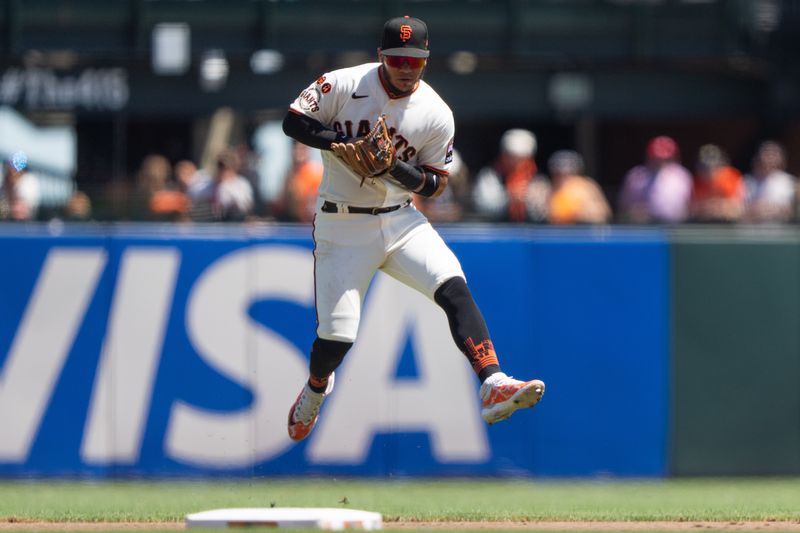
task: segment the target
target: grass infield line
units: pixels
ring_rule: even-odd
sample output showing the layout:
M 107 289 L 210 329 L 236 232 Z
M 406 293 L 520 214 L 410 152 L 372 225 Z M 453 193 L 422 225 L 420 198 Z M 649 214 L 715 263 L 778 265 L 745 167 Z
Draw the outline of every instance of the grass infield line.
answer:
M 760 531 L 772 533 L 800 531 L 800 521 L 755 521 L 733 522 L 696 521 L 516 521 L 391 521 L 384 523 L 383 531 L 427 531 L 470 531 L 477 530 L 500 531 L 541 531 L 554 532 L 561 531 L 573 533 L 581 531 L 589 532 L 608 531 L 644 531 L 650 533 L 680 531 Z M 16 531 L 35 532 L 66 531 L 75 532 L 84 531 L 93 533 L 123 531 L 167 532 L 186 529 L 183 522 L 57 522 L 2 520 L 0 524 L 0 531 Z M 252 528 L 262 530 L 269 528 Z
M 648 530 L 666 529 L 734 528 L 771 530 L 800 531 L 800 478 L 766 479 L 667 480 L 663 481 L 602 480 L 580 482 L 475 480 L 414 481 L 406 480 L 367 481 L 316 478 L 303 480 L 268 480 L 172 482 L 134 481 L 122 482 L 65 482 L 41 480 L 10 480 L 0 482 L 0 528 L 32 528 L 24 524 L 61 524 L 60 529 L 74 528 L 73 524 L 107 524 L 106 529 L 114 527 L 160 529 L 159 524 L 168 524 L 170 529 L 181 528 L 186 514 L 212 509 L 254 507 L 314 507 L 358 509 L 382 513 L 385 529 L 542 529 L 577 529 L 598 530 L 608 523 L 611 529 L 623 530 L 641 522 Z M 92 531 L 102 530 L 93 525 Z

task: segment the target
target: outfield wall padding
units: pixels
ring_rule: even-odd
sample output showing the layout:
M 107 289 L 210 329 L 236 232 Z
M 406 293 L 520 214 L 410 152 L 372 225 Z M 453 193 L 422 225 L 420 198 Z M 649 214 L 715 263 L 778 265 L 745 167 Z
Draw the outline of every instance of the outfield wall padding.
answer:
M 337 384 L 311 437 L 298 444 L 289 440 L 285 427 L 288 410 L 307 375 L 307 355 L 315 325 L 311 228 L 274 226 L 115 226 L 1 227 L 0 242 L 5 258 L 0 265 L 0 476 L 268 476 L 272 475 L 461 476 L 665 476 L 667 469 L 669 307 L 667 242 L 662 232 L 583 227 L 563 231 L 483 226 L 442 228 L 443 237 L 461 259 L 471 288 L 487 320 L 504 369 L 518 378 L 540 378 L 547 382 L 546 398 L 536 409 L 519 412 L 506 422 L 487 427 L 480 418 L 478 383 L 462 354 L 454 347 L 445 316 L 431 300 L 383 275 L 376 276 L 365 304 L 358 341 L 337 373 Z
M 800 238 L 795 228 L 695 228 L 674 230 L 623 228 L 538 228 L 491 226 L 443 226 L 442 236 L 461 259 L 470 286 L 486 318 L 505 371 L 519 378 L 543 378 L 549 387 L 541 406 L 489 427 L 480 420 L 476 381 L 462 355 L 454 348 L 444 315 L 432 301 L 383 275 L 376 276 L 366 301 L 358 341 L 338 373 L 337 385 L 311 438 L 295 445 L 285 433 L 286 413 L 307 373 L 307 351 L 314 337 L 313 245 L 308 226 L 12 226 L 0 226 L 0 387 L 0 475 L 21 477 L 366 476 L 441 476 L 640 477 L 766 474 L 800 474 Z
M 730 230 L 724 232 L 695 230 L 675 233 L 672 238 L 673 316 L 674 326 L 671 472 L 676 475 L 800 475 L 800 246 L 796 232 L 787 230 Z

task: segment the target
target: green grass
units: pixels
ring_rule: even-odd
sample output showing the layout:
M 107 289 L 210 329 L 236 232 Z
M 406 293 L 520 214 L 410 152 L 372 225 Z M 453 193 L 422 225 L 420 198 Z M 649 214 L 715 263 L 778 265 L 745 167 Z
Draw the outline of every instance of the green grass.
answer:
M 321 478 L 302 481 L 182 482 L 125 482 L 107 483 L 10 481 L 0 482 L 0 517 L 27 520 L 60 521 L 182 521 L 186 513 L 218 508 L 279 506 L 346 507 L 381 512 L 388 523 L 394 520 L 449 520 L 485 521 L 504 520 L 553 521 L 569 520 L 612 521 L 703 521 L 800 520 L 800 479 L 755 479 L 573 482 L 531 481 L 484 481 L 458 480 L 435 482 L 401 481 L 357 481 Z

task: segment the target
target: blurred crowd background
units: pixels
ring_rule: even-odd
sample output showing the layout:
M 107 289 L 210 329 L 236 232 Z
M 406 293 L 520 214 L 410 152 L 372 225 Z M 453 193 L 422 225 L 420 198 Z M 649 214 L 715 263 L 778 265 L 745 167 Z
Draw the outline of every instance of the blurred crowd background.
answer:
M 800 43 L 800 2 L 791 0 L 287 0 L 0 0 L 0 156 L 3 160 L 0 217 L 3 221 L 246 221 L 311 222 L 322 170 L 318 151 L 291 142 L 281 131 L 281 119 L 298 92 L 324 72 L 373 59 L 384 19 L 406 13 L 428 22 L 432 53 L 425 78 L 452 107 L 456 121 L 456 155 L 447 192 L 435 200 L 416 198 L 417 205 L 434 222 L 497 222 L 527 224 L 567 224 L 798 223 L 800 216 L 800 66 L 793 54 Z

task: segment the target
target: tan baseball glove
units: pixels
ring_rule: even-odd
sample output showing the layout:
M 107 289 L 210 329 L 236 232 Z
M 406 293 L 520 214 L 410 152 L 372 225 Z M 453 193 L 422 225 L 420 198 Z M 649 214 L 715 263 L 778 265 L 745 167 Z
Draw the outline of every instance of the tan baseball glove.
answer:
M 362 178 L 362 185 L 364 179 L 377 177 L 385 173 L 392 168 L 396 158 L 396 152 L 386 125 L 384 115 L 380 115 L 373 129 L 365 136 L 346 143 L 333 143 L 331 147 L 333 152 L 351 169 Z

